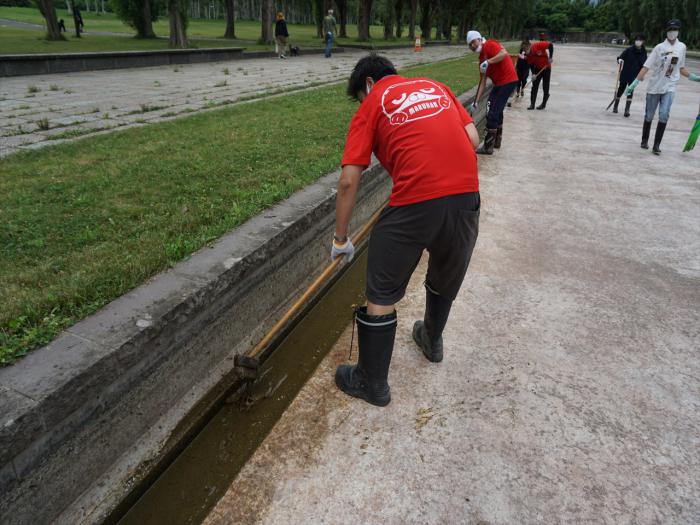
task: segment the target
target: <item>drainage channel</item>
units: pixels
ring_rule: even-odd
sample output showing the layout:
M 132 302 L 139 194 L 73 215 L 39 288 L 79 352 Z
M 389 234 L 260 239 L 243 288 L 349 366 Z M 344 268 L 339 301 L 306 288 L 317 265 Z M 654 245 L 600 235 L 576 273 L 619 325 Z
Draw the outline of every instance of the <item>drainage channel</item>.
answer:
M 129 509 L 112 516 L 108 521 L 126 525 L 143 525 L 167 523 L 171 525 L 201 523 L 275 424 L 350 322 L 353 304 L 360 304 L 364 299 L 366 249 L 349 266 L 288 333 L 261 366 L 258 379 L 247 387 L 246 391 L 226 401 L 188 445 Z

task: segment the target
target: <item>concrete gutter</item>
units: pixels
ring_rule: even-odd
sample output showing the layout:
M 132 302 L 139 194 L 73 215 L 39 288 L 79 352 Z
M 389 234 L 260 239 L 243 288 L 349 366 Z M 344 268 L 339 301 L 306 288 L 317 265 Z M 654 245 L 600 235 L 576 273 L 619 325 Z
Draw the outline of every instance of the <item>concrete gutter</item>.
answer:
M 252 219 L 214 243 L 63 332 L 57 339 L 10 367 L 0 369 L 0 522 L 6 524 L 45 523 L 96 523 L 102 521 L 136 485 L 143 483 L 153 468 L 174 452 L 197 424 L 197 418 L 235 383 L 233 358 L 249 349 L 282 315 L 290 303 L 328 261 L 328 242 L 334 225 L 335 189 L 339 173 L 334 172 Z M 377 162 L 365 172 L 351 229 L 356 230 L 388 197 L 392 182 Z M 459 98 L 465 106 L 472 102 L 476 87 Z M 483 109 L 476 117 L 477 122 L 484 119 Z
M 274 57 L 278 56 L 272 51 L 257 51 L 247 52 L 242 48 L 224 48 L 178 49 L 166 50 L 103 52 L 46 54 L 0 55 L 0 77 L 63 73 L 81 71 L 151 67 L 246 59 L 251 58 Z M 310 49 L 299 52 L 304 55 L 324 53 L 323 49 Z M 343 52 L 343 48 L 336 48 L 333 52 Z

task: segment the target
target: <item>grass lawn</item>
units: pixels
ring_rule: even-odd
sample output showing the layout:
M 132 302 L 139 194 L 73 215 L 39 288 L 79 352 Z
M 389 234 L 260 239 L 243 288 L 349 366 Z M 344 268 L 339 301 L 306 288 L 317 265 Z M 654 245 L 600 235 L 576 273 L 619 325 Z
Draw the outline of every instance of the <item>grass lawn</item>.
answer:
M 0 54 L 38 53 L 74 51 L 92 51 L 161 49 L 168 46 L 161 40 L 129 40 L 111 36 L 83 35 L 82 39 L 74 39 L 72 16 L 64 9 L 57 9 L 58 17 L 65 20 L 68 31 L 66 35 L 72 46 L 66 49 L 67 42 L 36 42 L 43 36 L 41 32 L 28 30 L 26 35 L 18 32 L 25 30 L 5 27 L 0 32 Z M 273 49 L 269 46 L 256 44 L 260 34 L 260 23 L 256 21 L 236 21 L 236 40 L 227 40 L 222 38 L 225 28 L 224 19 L 215 20 L 193 19 L 189 21 L 188 36 L 194 40 L 193 44 L 197 47 L 220 47 L 224 46 L 245 47 L 250 50 Z M 112 13 L 100 14 L 84 12 L 83 17 L 86 31 L 112 32 L 133 35 L 135 31 L 125 24 Z M 315 36 L 316 32 L 314 25 L 289 24 L 290 44 L 302 47 L 323 47 L 323 42 Z M 37 8 L 0 7 L 0 18 L 42 25 L 44 21 Z M 167 37 L 169 33 L 168 18 L 162 18 L 154 24 L 154 32 L 160 37 Z M 357 43 L 357 26 L 347 25 L 348 38 L 337 39 L 337 45 Z M 412 44 L 407 40 L 399 41 L 375 38 L 370 43 L 377 46 L 400 43 Z M 372 26 L 371 35 L 380 36 L 383 30 L 381 26 Z
M 0 364 L 7 365 L 35 348 L 50 342 L 57 333 L 212 241 L 249 218 L 336 168 L 340 161 L 348 123 L 357 106 L 346 99 L 343 83 L 314 90 L 237 106 L 9 156 L 0 162 L 0 287 Z M 407 69 L 404 74 L 431 76 L 446 83 L 457 93 L 464 92 L 478 81 L 474 55 L 465 58 Z

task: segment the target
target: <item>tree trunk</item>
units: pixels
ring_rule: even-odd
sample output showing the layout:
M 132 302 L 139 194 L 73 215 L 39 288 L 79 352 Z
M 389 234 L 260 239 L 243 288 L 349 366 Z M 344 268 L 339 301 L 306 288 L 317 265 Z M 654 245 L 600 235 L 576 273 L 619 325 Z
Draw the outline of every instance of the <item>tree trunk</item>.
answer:
M 388 40 L 393 37 L 394 13 L 392 2 L 391 0 L 386 0 L 386 4 L 384 13 L 383 18 L 383 36 L 384 40 Z
M 177 0 L 169 0 L 169 17 L 170 27 L 169 46 L 172 48 L 188 48 L 188 42 L 186 34 L 186 28 L 184 15 Z
M 318 38 L 323 38 L 322 31 L 322 27 L 323 19 L 326 13 L 323 12 L 323 0 L 313 0 L 313 8 L 315 19 L 316 29 Z
M 396 32 L 395 34 L 397 39 L 402 37 L 402 24 L 403 4 L 403 0 L 394 0 L 394 15 L 396 28 Z
M 369 30 L 371 12 L 372 0 L 359 0 L 358 21 L 358 39 L 361 41 L 366 41 L 370 39 L 370 28 Z
M 415 30 L 417 11 L 418 4 L 418 0 L 410 0 L 410 11 L 408 27 L 409 25 L 409 31 L 408 36 L 409 40 L 415 40 Z
M 274 7 L 273 0 L 262 0 L 261 27 L 261 42 L 269 44 L 273 43 L 272 20 L 273 22 L 273 11 Z
M 347 0 L 336 0 L 337 5 L 338 9 L 340 29 L 339 33 L 339 37 L 343 38 L 347 38 L 346 24 L 347 26 L 348 4 Z
M 432 0 L 421 0 L 421 13 L 422 13 L 420 26 L 423 39 L 426 41 L 431 39 L 432 25 Z
M 150 0 L 143 0 L 142 9 L 142 20 L 140 26 L 136 28 L 137 30 L 137 37 L 142 38 L 155 38 L 155 34 L 153 30 L 152 20 L 151 5 Z
M 64 40 L 58 25 L 58 21 L 54 5 L 53 4 L 53 0 L 37 0 L 37 4 L 40 11 L 45 20 L 47 29 L 47 40 Z
M 236 39 L 235 32 L 235 0 L 224 0 L 225 13 L 226 23 L 226 28 L 224 38 L 232 39 Z
M 76 9 L 75 6 L 75 1 L 73 0 L 71 2 L 71 5 L 73 14 L 73 18 L 76 35 L 75 34 L 76 38 L 81 38 L 80 34 L 81 30 L 79 19 L 77 15 Z

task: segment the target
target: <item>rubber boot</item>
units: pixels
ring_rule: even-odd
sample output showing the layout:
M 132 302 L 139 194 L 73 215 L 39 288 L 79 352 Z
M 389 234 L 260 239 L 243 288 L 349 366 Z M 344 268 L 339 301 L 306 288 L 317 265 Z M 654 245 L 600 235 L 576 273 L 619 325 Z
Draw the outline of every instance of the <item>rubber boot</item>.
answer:
M 615 98 L 614 103 L 613 109 L 613 113 L 618 113 L 618 108 L 620 99 L 619 98 Z
M 652 150 L 655 155 L 660 155 L 661 151 L 660 149 L 660 145 L 662 141 L 666 126 L 666 123 L 658 122 L 655 134 L 654 141 L 653 150 Z
M 423 321 L 416 321 L 413 327 L 412 336 L 417 345 L 421 348 L 423 354 L 429 361 L 437 363 L 443 361 L 443 346 L 442 333 L 446 324 L 451 308 L 452 302 L 433 292 L 426 286 L 426 307 Z
M 537 91 L 533 89 L 531 92 L 530 99 L 531 97 L 530 106 L 526 109 L 530 110 L 534 110 L 535 108 L 536 101 L 537 95 Z
M 395 311 L 390 314 L 378 316 L 368 315 L 366 306 L 356 309 L 355 319 L 357 326 L 359 354 L 358 364 L 354 365 L 342 365 L 337 368 L 335 376 L 335 381 L 338 388 L 347 394 L 364 400 L 371 404 L 378 406 L 387 406 L 391 399 L 388 381 L 388 373 L 392 355 L 397 324 L 397 316 Z
M 496 138 L 497 133 L 497 129 L 488 129 L 482 145 L 476 150 L 478 154 L 492 155 L 494 150 L 494 146 Z
M 539 110 L 543 110 L 547 107 L 546 106 L 549 96 L 550 95 L 546 94 L 543 96 L 543 100 L 542 103 L 535 109 Z
M 624 116 L 625 117 L 629 117 L 630 115 L 630 109 L 632 101 L 631 100 L 627 100 L 625 105 Z
M 641 148 L 644 149 L 648 149 L 648 142 L 650 134 L 651 124 L 653 123 L 650 121 L 646 121 L 645 119 L 643 126 L 643 132 L 641 144 Z
M 496 149 L 500 149 L 502 140 L 503 128 L 502 124 L 501 126 L 498 126 L 494 142 L 494 148 Z

